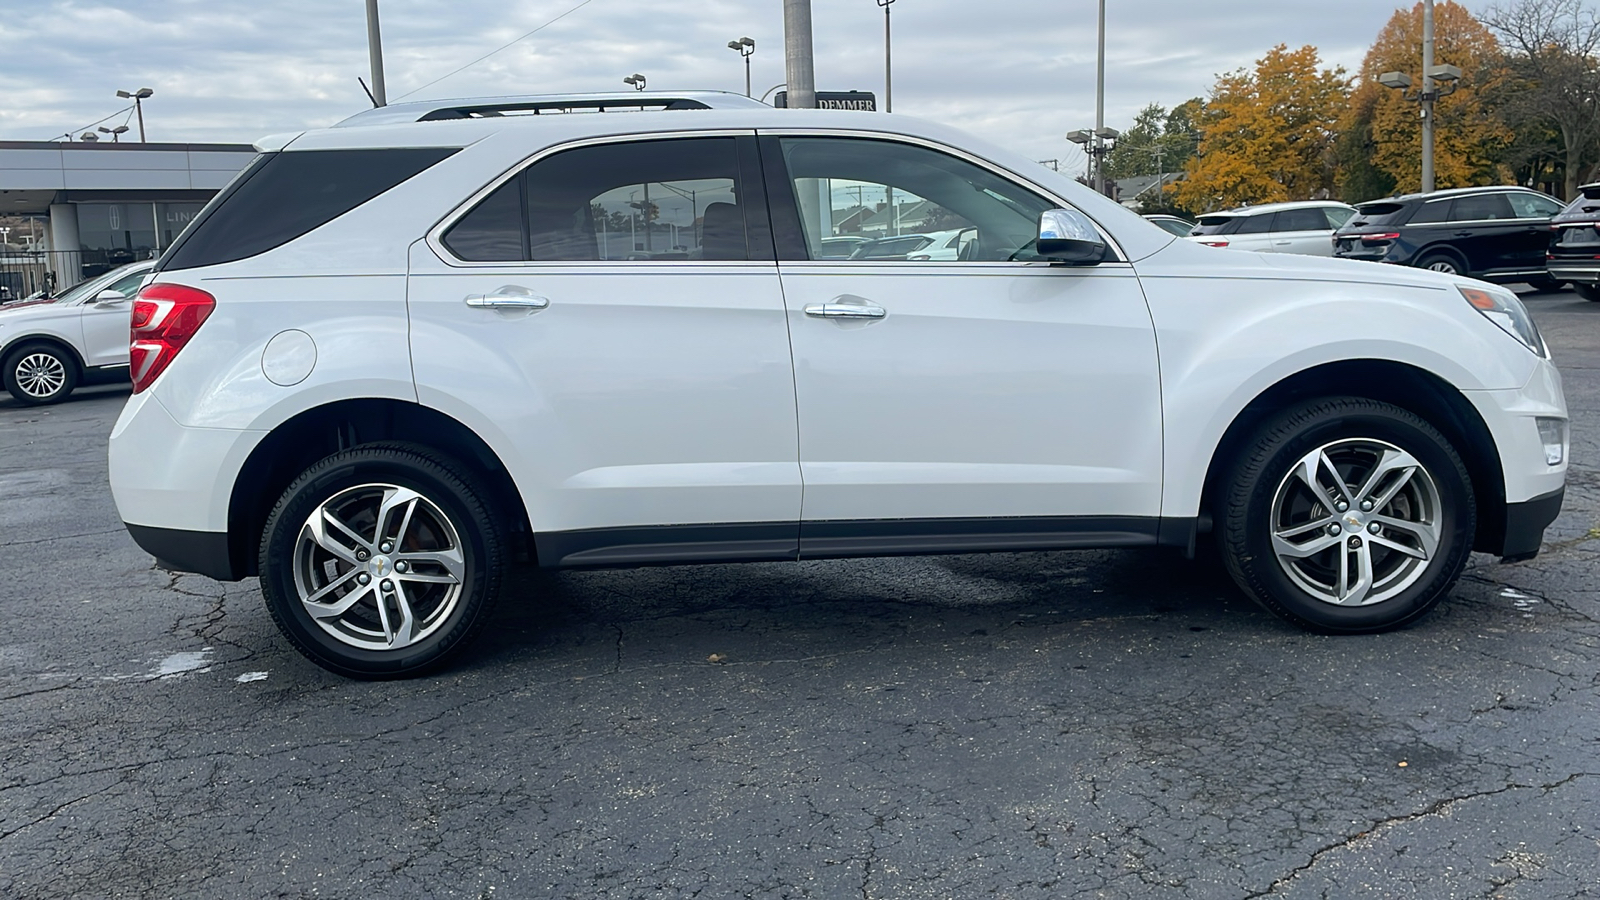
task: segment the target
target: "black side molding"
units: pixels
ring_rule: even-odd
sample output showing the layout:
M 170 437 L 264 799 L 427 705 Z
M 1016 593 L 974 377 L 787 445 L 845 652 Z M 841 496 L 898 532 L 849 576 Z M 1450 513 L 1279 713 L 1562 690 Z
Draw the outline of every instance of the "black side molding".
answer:
M 239 581 L 242 575 L 235 573 L 230 560 L 228 534 L 224 532 L 200 532 L 127 524 L 126 529 L 141 548 L 156 558 L 158 565 L 171 571 L 200 574 L 221 581 Z
M 1504 562 L 1515 562 L 1534 558 L 1538 554 L 1542 544 L 1544 532 L 1559 514 L 1564 498 L 1564 487 L 1554 492 L 1526 501 L 1506 504 L 1505 535 L 1499 554 Z

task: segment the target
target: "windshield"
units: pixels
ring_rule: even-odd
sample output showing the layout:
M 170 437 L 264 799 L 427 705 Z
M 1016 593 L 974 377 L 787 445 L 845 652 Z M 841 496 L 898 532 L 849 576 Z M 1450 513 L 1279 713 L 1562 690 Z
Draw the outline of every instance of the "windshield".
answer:
M 79 282 L 56 296 L 52 302 L 71 303 L 84 300 L 97 294 L 117 281 L 133 273 L 141 264 L 128 265 Z M 150 264 L 146 263 L 143 268 L 148 269 Z

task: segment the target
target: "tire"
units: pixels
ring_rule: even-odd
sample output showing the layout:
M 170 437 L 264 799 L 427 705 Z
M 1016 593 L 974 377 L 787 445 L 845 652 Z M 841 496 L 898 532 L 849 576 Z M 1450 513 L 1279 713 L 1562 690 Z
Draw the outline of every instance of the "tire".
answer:
M 1438 431 L 1416 415 L 1392 405 L 1357 397 L 1320 400 L 1271 420 L 1258 431 L 1233 472 L 1220 531 L 1225 566 L 1240 587 L 1267 609 L 1297 625 L 1325 633 L 1372 633 L 1400 627 L 1423 616 L 1446 595 L 1465 567 L 1475 532 L 1475 503 L 1467 474 L 1458 454 Z M 1361 507 L 1366 496 L 1378 502 L 1369 512 Z
M 1594 285 L 1578 284 L 1574 283 L 1573 287 L 1578 296 L 1586 300 L 1593 302 L 1600 302 L 1600 285 Z
M 1455 254 L 1446 252 L 1432 252 L 1421 258 L 1415 265 L 1419 268 L 1464 276 L 1469 274 L 1467 268 Z
M 1554 292 L 1558 291 L 1563 287 L 1565 283 L 1553 278 L 1546 277 L 1530 279 L 1526 283 L 1536 292 Z
M 406 444 L 373 444 L 338 453 L 313 464 L 286 489 L 267 520 L 259 550 L 260 582 L 268 610 L 288 641 L 317 665 L 358 680 L 412 677 L 444 665 L 483 628 L 499 595 L 506 568 L 503 519 L 491 501 L 492 495 L 463 465 L 427 448 Z M 381 517 L 386 535 L 400 539 L 388 553 L 376 527 Z
M 70 395 L 77 385 L 80 377 L 77 361 L 71 354 L 52 344 L 40 342 L 26 343 L 7 354 L 0 372 L 8 390 L 19 403 L 26 405 L 42 405 L 60 402 Z

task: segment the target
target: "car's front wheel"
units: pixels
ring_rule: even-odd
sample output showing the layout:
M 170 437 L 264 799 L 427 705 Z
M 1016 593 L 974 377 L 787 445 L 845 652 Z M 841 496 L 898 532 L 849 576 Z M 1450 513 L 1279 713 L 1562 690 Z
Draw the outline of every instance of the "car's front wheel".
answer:
M 1442 434 L 1421 418 L 1397 406 L 1360 398 L 1333 398 L 1281 415 L 1259 430 L 1234 471 L 1220 523 L 1225 565 L 1239 585 L 1266 608 L 1297 624 L 1329 633 L 1369 633 L 1397 627 L 1419 618 L 1443 598 L 1464 569 L 1475 530 L 1475 500 L 1461 459 Z
M 311 466 L 287 488 L 266 523 L 260 554 L 260 582 L 270 614 L 292 644 L 314 662 L 337 673 L 356 678 L 403 678 L 442 665 L 482 628 L 498 595 L 505 565 L 500 518 L 486 489 L 459 463 L 421 447 L 402 444 L 367 445 L 330 456 Z
M 76 360 L 57 346 L 46 343 L 29 343 L 17 348 L 6 355 L 2 369 L 5 385 L 16 401 L 28 405 L 40 405 L 58 402 L 65 399 L 76 387 L 79 375 Z

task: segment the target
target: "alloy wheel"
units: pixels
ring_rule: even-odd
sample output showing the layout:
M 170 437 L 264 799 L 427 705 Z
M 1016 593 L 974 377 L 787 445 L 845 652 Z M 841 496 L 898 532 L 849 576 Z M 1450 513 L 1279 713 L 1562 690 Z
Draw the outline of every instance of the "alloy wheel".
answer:
M 46 352 L 34 352 L 23 356 L 17 363 L 13 372 L 14 383 L 29 397 L 38 400 L 48 399 L 61 391 L 67 380 L 66 364 L 58 357 Z
M 302 525 L 293 553 L 293 577 L 302 606 L 321 629 L 345 645 L 366 650 L 398 650 L 417 644 L 439 630 L 461 601 L 466 575 L 465 557 L 458 530 L 438 505 L 415 490 L 392 484 L 372 483 L 345 489 L 317 506 Z
M 1437 558 L 1441 540 L 1442 503 L 1436 480 L 1413 455 L 1392 444 L 1374 439 L 1345 439 L 1326 444 L 1303 456 L 1282 480 L 1272 501 L 1272 547 L 1279 565 L 1294 585 L 1321 602 L 1346 607 L 1371 606 L 1396 596 L 1418 581 Z

